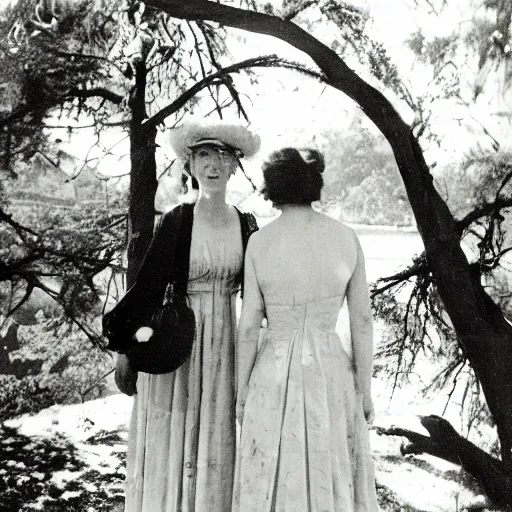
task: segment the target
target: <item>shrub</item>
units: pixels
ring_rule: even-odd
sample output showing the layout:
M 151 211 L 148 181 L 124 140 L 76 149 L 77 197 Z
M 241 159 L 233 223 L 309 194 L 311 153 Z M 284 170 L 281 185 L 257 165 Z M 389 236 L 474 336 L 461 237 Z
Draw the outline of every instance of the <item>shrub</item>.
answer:
M 68 404 L 96 398 L 102 395 L 105 389 L 105 376 L 113 366 L 112 356 L 99 347 L 93 346 L 89 339 L 73 324 L 56 317 L 48 318 L 40 311 L 37 316 L 38 323 L 30 326 L 19 326 L 18 335 L 21 348 L 10 353 L 11 359 L 21 361 L 38 360 L 42 362 L 39 374 L 18 379 L 10 375 L 1 376 L 0 385 L 0 420 L 26 413 L 34 413 L 53 404 Z
M 27 413 L 36 413 L 43 409 L 52 405 L 58 401 L 57 397 L 48 389 L 41 388 L 37 378 L 33 376 L 29 376 L 19 379 L 12 375 L 0 375 L 0 422 Z

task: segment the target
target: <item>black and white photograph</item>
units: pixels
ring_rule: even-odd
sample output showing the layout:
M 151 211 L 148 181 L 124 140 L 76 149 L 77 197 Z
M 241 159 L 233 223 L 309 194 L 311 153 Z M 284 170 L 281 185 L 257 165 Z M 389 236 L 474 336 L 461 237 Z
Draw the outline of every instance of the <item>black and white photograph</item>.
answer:
M 0 512 L 512 512 L 512 1 L 497 0 L 0 0 Z

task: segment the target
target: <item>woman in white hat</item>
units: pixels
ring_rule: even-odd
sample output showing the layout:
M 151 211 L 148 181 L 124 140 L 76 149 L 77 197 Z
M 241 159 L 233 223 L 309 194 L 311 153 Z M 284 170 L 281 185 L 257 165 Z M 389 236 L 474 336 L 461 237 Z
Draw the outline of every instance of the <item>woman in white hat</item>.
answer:
M 191 228 L 189 278 L 187 292 L 195 314 L 197 334 L 190 359 L 174 372 L 161 375 L 139 374 L 130 432 L 127 466 L 126 512 L 228 512 L 231 507 L 235 457 L 235 335 L 236 331 L 235 298 L 243 276 L 243 253 L 249 237 L 257 228 L 254 216 L 240 212 L 225 201 L 227 183 L 239 164 L 239 158 L 252 156 L 259 150 L 260 138 L 239 125 L 220 123 L 213 124 L 191 123 L 173 130 L 170 144 L 200 188 L 196 205 L 178 205 L 187 213 Z M 119 385 L 130 394 L 130 374 L 119 368 Z

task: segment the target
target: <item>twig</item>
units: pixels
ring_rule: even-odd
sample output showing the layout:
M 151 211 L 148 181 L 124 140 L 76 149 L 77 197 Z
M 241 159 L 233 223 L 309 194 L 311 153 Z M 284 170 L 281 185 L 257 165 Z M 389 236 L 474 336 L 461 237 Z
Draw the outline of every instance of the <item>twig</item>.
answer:
M 467 361 L 465 358 L 463 361 L 459 361 L 457 364 L 457 367 L 460 363 L 461 365 L 453 379 L 453 386 L 448 395 L 446 403 L 443 409 L 442 415 L 443 417 L 445 413 L 452 396 L 456 388 L 458 382 L 458 378 L 464 367 Z M 456 366 L 450 370 L 450 372 L 454 370 Z
M 24 233 L 27 233 L 33 236 L 37 237 L 41 236 L 37 232 L 27 227 L 22 225 L 14 220 L 11 215 L 7 214 L 0 206 L 0 222 L 5 222 L 11 226 L 22 239 L 24 239 Z
M 243 70 L 244 69 L 255 67 L 282 67 L 296 70 L 317 78 L 322 78 L 324 76 L 298 64 L 280 59 L 275 55 L 268 56 L 253 58 L 228 66 L 217 72 L 212 74 L 201 80 L 182 94 L 173 102 L 145 121 L 148 126 L 155 126 L 164 122 L 165 119 L 177 111 L 199 92 L 213 82 L 225 75 Z
M 85 399 L 86 395 L 96 387 L 107 377 L 115 371 L 115 367 L 114 367 L 98 379 L 90 386 L 84 391 L 80 392 L 82 403 L 86 400 Z

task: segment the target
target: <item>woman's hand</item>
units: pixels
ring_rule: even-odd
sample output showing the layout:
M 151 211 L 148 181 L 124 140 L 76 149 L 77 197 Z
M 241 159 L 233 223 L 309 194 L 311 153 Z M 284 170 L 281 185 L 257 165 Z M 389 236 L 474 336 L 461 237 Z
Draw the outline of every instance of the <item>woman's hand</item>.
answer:
M 363 394 L 363 409 L 366 420 L 368 424 L 372 424 L 374 420 L 374 411 L 373 402 L 371 396 L 372 395 L 368 393 L 364 393 L 366 394 Z
M 115 380 L 116 384 L 121 392 L 129 396 L 132 396 L 137 393 L 137 389 L 136 385 L 137 379 L 137 373 L 132 369 L 128 359 L 126 355 L 120 354 L 117 360 L 115 374 Z

